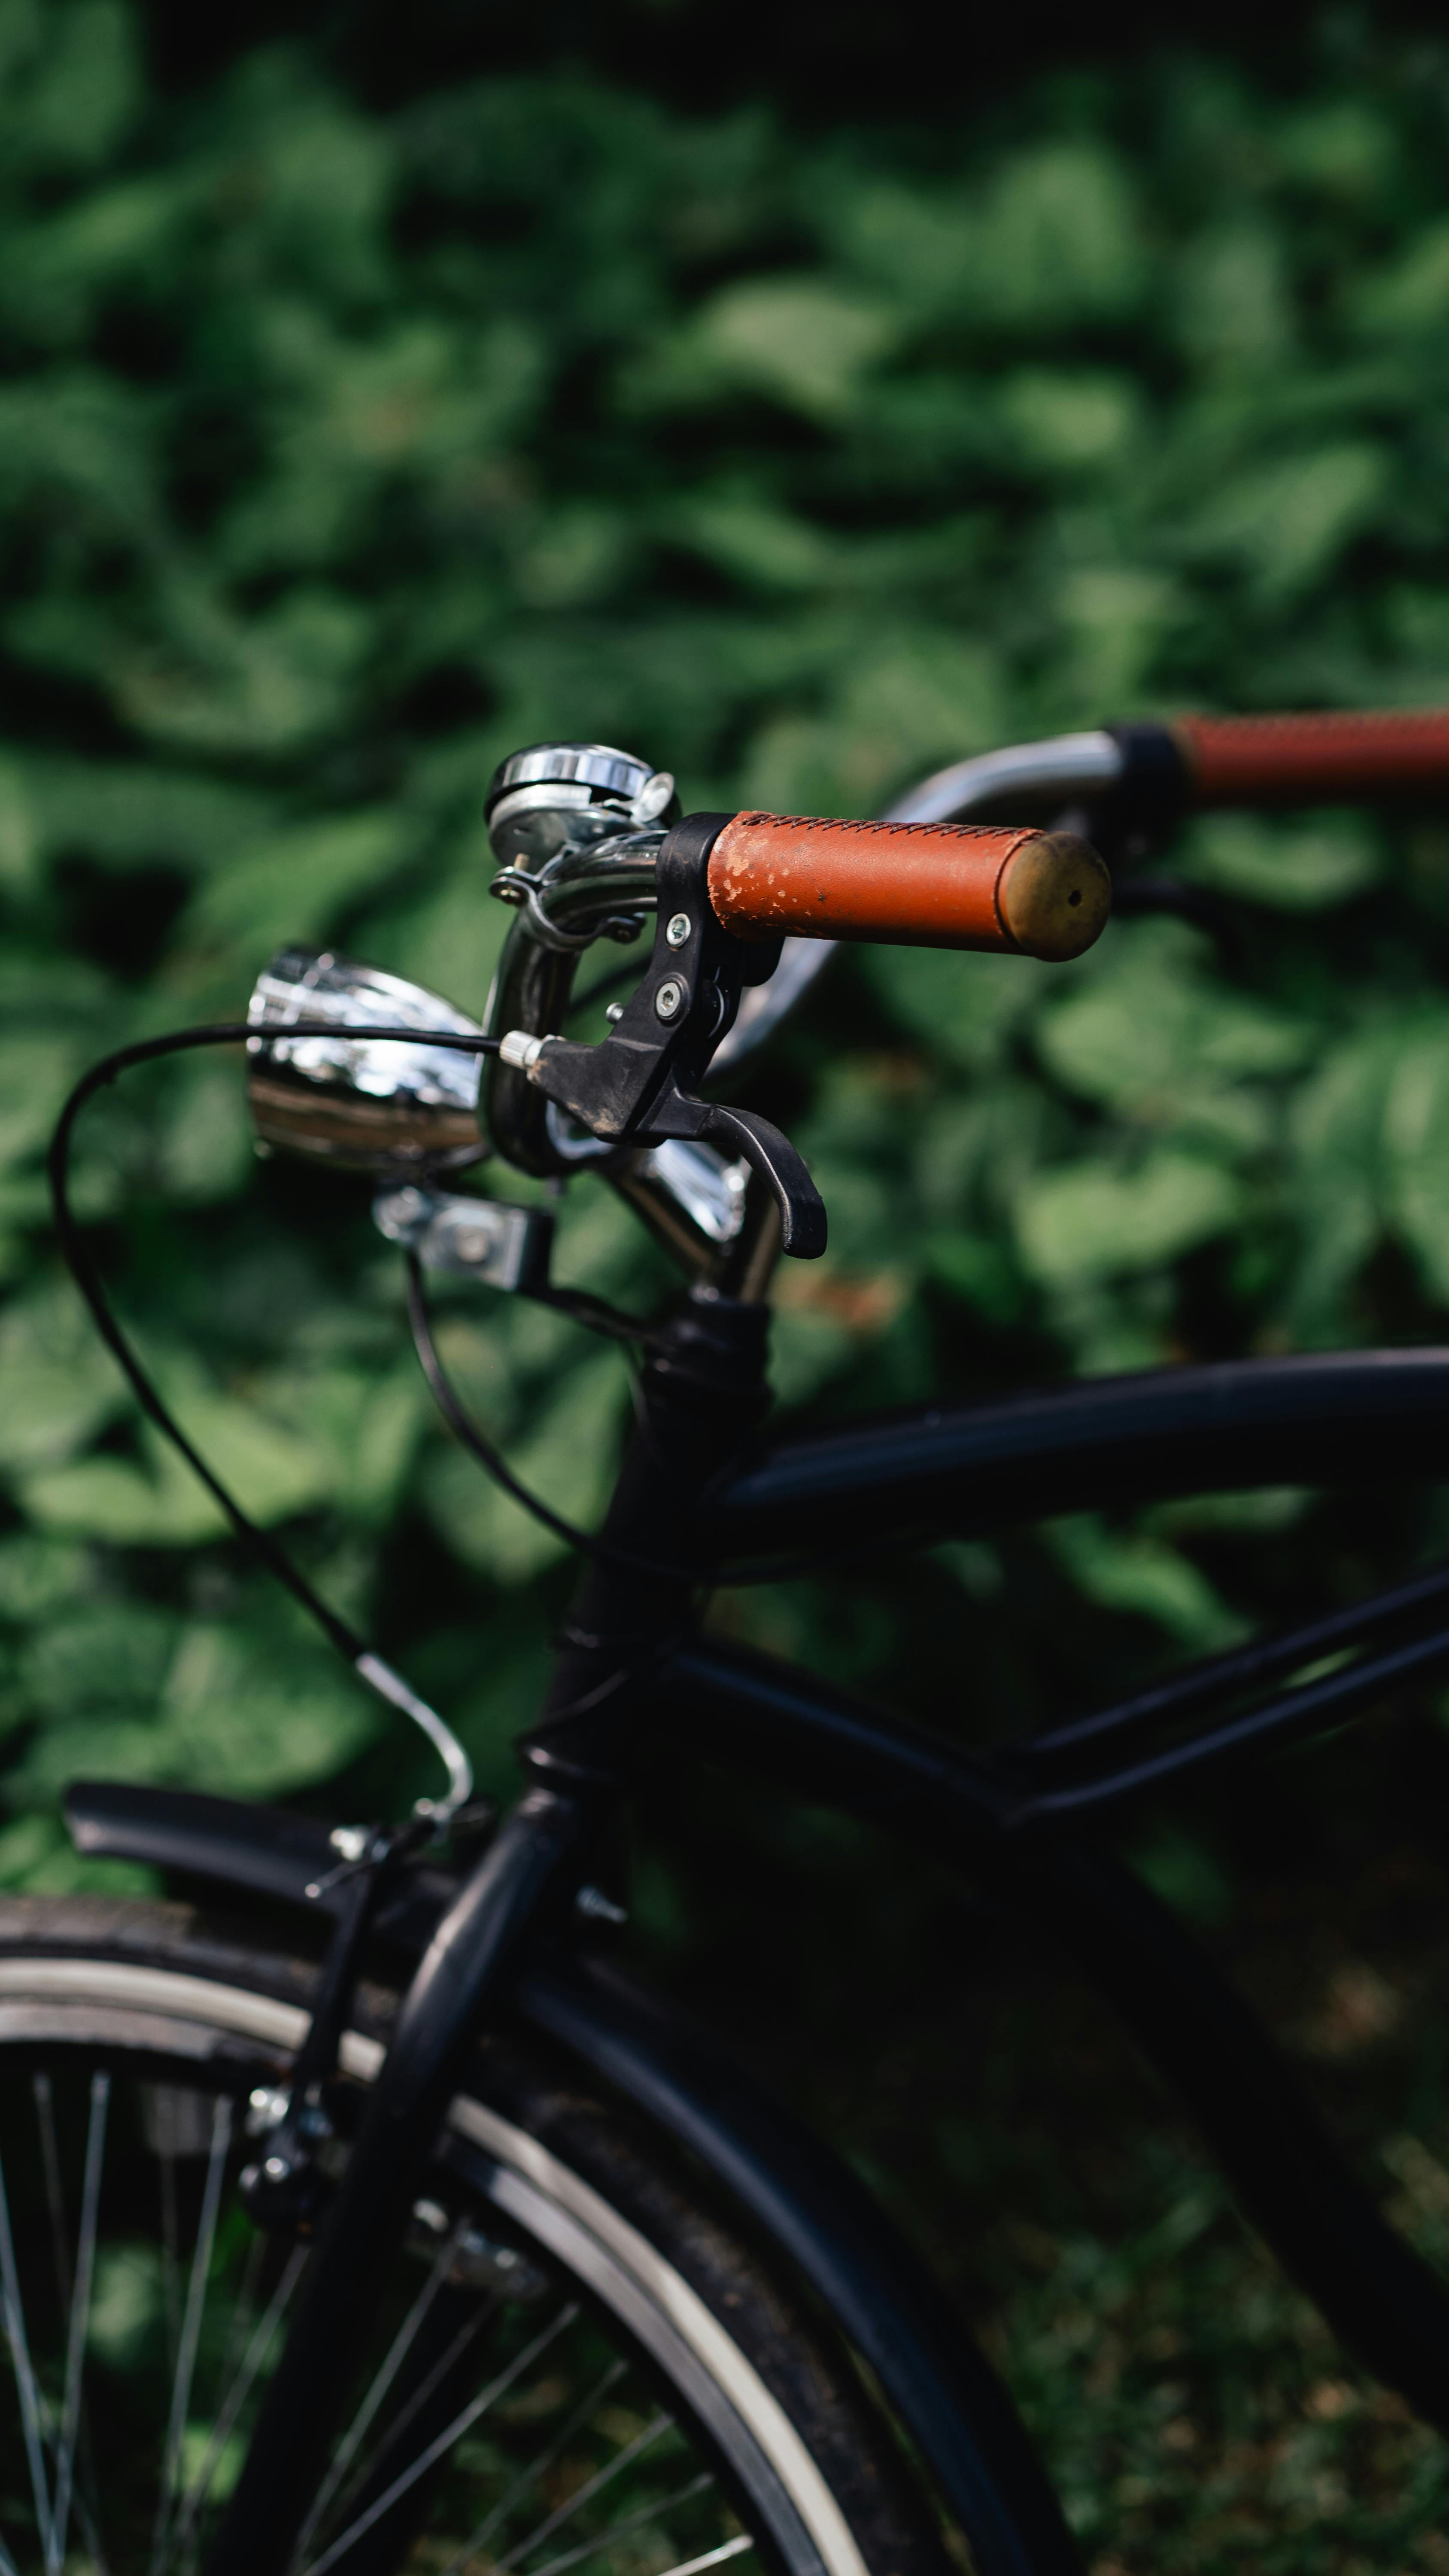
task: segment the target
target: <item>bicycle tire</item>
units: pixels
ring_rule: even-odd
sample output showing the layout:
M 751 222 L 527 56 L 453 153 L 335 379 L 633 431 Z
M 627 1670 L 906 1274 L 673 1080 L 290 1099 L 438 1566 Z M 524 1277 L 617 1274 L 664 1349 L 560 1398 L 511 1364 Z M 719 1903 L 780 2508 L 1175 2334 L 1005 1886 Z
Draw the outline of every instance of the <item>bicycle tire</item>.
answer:
M 930 2513 L 850 2367 L 659 2143 L 560 2072 L 537 2044 L 500 2036 L 482 2042 L 434 2159 L 408 2250 L 382 2293 L 379 2351 L 358 2359 L 363 2388 L 325 2512 L 295 2560 L 301 2576 L 377 2576 L 394 2567 L 517 2570 L 517 2576 L 674 2576 L 752 2556 L 778 2576 L 940 2576 L 945 2562 Z M 306 2026 L 316 1967 L 186 1907 L 134 1899 L 0 1899 L 0 2314 L 19 2403 L 0 2441 L 0 2567 L 185 2576 L 200 2565 L 307 2254 L 254 2228 L 236 2191 L 247 2105 L 280 2083 Z M 364 1986 L 343 2046 L 342 2137 L 383 2057 L 394 1997 Z M 420 2301 L 424 2312 L 370 2417 L 365 2408 Z M 279 2297 L 276 2322 L 238 2399 L 237 2386 Z M 606 2395 L 561 2432 L 599 2381 Z

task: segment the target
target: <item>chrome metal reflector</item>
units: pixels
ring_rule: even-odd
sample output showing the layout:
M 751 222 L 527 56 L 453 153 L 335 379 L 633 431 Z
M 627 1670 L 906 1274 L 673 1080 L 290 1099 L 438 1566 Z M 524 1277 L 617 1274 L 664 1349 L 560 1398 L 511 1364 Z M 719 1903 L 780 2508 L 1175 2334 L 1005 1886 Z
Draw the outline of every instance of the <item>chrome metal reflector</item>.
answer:
M 269 1034 L 248 1041 L 248 1090 L 257 1135 L 265 1145 L 329 1163 L 336 1168 L 385 1176 L 454 1169 L 482 1160 L 489 1150 L 477 1122 L 481 1059 L 426 1044 L 428 1033 L 481 1034 L 479 1024 L 444 999 L 409 981 L 334 954 L 283 950 L 259 977 L 248 1008 L 248 1022 Z M 346 1026 L 416 1027 L 415 1042 L 283 1035 L 289 1024 L 322 1020 Z

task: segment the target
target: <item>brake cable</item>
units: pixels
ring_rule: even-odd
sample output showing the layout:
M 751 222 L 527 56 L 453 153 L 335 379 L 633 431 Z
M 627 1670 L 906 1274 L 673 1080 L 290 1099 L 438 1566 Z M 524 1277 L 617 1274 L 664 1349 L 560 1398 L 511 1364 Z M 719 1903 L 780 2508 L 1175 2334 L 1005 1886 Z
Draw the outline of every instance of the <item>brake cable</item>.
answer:
M 469 1759 L 446 1722 L 315 1590 L 284 1549 L 255 1521 L 194 1446 L 169 1409 L 116 1316 L 70 1201 L 70 1151 L 77 1118 L 96 1092 L 136 1065 L 212 1045 L 245 1043 L 259 1034 L 252 1023 L 210 1023 L 127 1046 L 98 1061 L 75 1085 L 63 1106 L 48 1148 L 47 1165 L 57 1238 L 64 1260 L 104 1342 L 121 1369 L 146 1416 L 185 1459 L 248 1550 L 296 1600 L 367 1687 L 417 1725 L 446 1767 L 450 1787 L 443 1802 L 419 1801 L 419 1810 L 441 1831 L 473 1796 L 473 1776 Z M 291 1034 L 416 1040 L 416 1030 L 360 1028 L 337 1031 L 328 1023 L 293 1023 Z M 495 1040 L 445 1033 L 430 1041 L 459 1052 L 496 1052 Z
M 375 1692 L 412 1719 L 434 1745 L 449 1773 L 448 1815 L 472 1795 L 471 1768 L 445 1723 L 317 1592 L 284 1549 L 256 1522 L 193 1444 L 160 1393 L 116 1315 L 70 1201 L 70 1153 L 76 1121 L 88 1102 L 122 1073 L 140 1064 L 204 1047 L 253 1041 L 262 1033 L 250 1022 L 207 1024 L 129 1045 L 98 1061 L 76 1084 L 63 1107 L 49 1146 L 47 1164 L 59 1249 L 99 1331 L 146 1415 L 190 1466 L 244 1545 L 305 1610 L 340 1655 Z M 408 1312 L 418 1356 L 431 1391 L 453 1432 L 499 1486 L 546 1528 L 580 1554 L 653 1579 L 698 1586 L 702 1570 L 646 1561 L 589 1534 L 557 1513 L 523 1483 L 463 1408 L 436 1349 L 416 1258 L 409 1257 Z M 591 1329 L 647 1349 L 657 1340 L 654 1328 L 629 1318 L 583 1292 L 555 1288 L 541 1300 Z M 286 1035 L 417 1042 L 417 1030 L 300 1022 L 288 1023 Z M 428 1032 L 428 1045 L 478 1055 L 498 1053 L 499 1040 L 472 1033 Z
M 119 1321 L 70 1203 L 70 1150 L 78 1115 L 99 1090 L 136 1065 L 213 1045 L 245 1043 L 263 1034 L 252 1022 L 206 1024 L 127 1046 L 98 1061 L 76 1084 L 61 1110 L 46 1156 L 57 1240 L 68 1269 L 100 1333 L 148 1418 L 191 1467 L 251 1555 L 290 1593 L 344 1660 L 374 1692 L 417 1724 L 442 1759 L 451 1777 L 449 1797 L 432 1814 L 441 1827 L 472 1795 L 471 1766 L 445 1723 L 315 1590 L 287 1553 L 249 1514 L 192 1443 L 169 1409 Z M 414 1345 L 430 1389 L 454 1434 L 487 1474 L 527 1512 L 579 1554 L 629 1573 L 692 1587 L 797 1580 L 839 1563 L 840 1550 L 782 1558 L 734 1576 L 720 1569 L 685 1568 L 637 1557 L 567 1521 L 524 1485 L 464 1408 L 437 1349 L 419 1269 L 410 1262 L 408 1312 Z M 597 1332 L 647 1350 L 655 1345 L 658 1329 L 632 1319 L 581 1291 L 549 1289 L 540 1301 Z M 417 1044 L 417 1028 L 342 1027 L 330 1022 L 289 1022 L 284 1034 Z M 500 1041 L 477 1034 L 429 1031 L 427 1045 L 482 1055 L 497 1053 Z M 879 1533 L 845 1555 L 880 1550 Z

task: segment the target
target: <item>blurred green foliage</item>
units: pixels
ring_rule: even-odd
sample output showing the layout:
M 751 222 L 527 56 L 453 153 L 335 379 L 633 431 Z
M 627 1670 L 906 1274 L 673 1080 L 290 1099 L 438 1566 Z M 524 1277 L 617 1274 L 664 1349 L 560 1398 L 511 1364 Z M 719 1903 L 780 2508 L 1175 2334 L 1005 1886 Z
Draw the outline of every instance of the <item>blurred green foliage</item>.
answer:
M 866 812 L 928 765 L 1016 736 L 1182 704 L 1423 703 L 1449 696 L 1447 55 L 1323 49 L 1313 85 L 1285 105 L 1199 58 L 1118 85 L 1048 84 L 982 128 L 794 140 L 765 108 L 692 125 L 639 96 L 555 75 L 477 82 L 384 116 L 363 112 L 301 52 L 261 51 L 183 102 L 150 93 L 135 23 L 114 0 L 0 5 L 1 976 L 0 1445 L 9 1876 L 64 1875 L 53 1797 L 76 1766 L 291 1794 L 350 1769 L 356 1793 L 399 1795 L 411 1758 L 221 1536 L 212 1506 L 138 1420 L 54 1265 L 39 1165 L 48 1124 L 74 1072 L 118 1039 L 240 1006 L 277 943 L 331 941 L 481 1005 L 501 933 L 480 811 L 493 762 L 523 740 L 562 733 L 621 740 L 676 768 L 690 802 Z M 1449 1294 L 1449 832 L 1334 815 L 1202 824 L 1177 857 L 1252 925 L 1249 963 L 1232 972 L 1181 922 L 1125 921 L 1074 970 L 886 951 L 846 960 L 748 1083 L 812 1154 L 832 1215 L 830 1258 L 780 1282 L 777 1377 L 786 1402 L 831 1407 L 1179 1356 L 1435 1330 Z M 487 1487 L 434 1425 L 400 1330 L 399 1281 L 355 1186 L 252 1163 L 236 1062 L 212 1058 L 136 1079 L 89 1114 L 78 1183 L 129 1318 L 194 1436 L 328 1588 L 449 1703 L 500 1786 L 565 1578 L 554 1542 Z M 1008 1722 L 1166 1647 L 1213 1645 L 1292 1584 L 1303 1503 L 1288 1495 L 1119 1527 L 1078 1519 L 1023 1555 L 947 1549 L 930 1566 L 935 1618 L 975 1623 Z M 525 1472 L 574 1514 L 599 1508 L 622 1421 L 618 1367 L 554 1316 L 455 1299 L 449 1353 Z M 942 1702 L 942 1668 L 906 1650 L 885 1607 L 804 1589 L 726 1611 L 735 1624 Z M 564 1218 L 564 1274 L 623 1297 L 665 1284 L 617 1205 L 579 1185 Z M 1105 1615 L 1011 1642 L 1019 1586 Z
M 677 771 L 688 803 L 867 813 L 930 765 L 1030 734 L 1183 707 L 1449 703 L 1449 49 L 1328 32 L 1290 96 L 1199 55 L 1112 80 L 1045 82 L 973 122 L 795 136 L 764 106 L 704 121 L 563 73 L 475 81 L 385 115 L 364 109 L 303 50 L 259 50 L 202 92 L 160 97 L 119 0 L 0 0 L 0 1723 L 6 1742 L 0 1882 L 69 1884 L 56 1792 L 81 1770 L 378 1808 L 430 1784 L 426 1765 L 228 1543 L 206 1498 L 141 1424 L 54 1261 L 40 1158 L 68 1082 L 111 1044 L 241 1006 L 281 942 L 332 942 L 481 1007 L 506 918 L 491 901 L 482 796 L 497 758 L 539 736 L 616 739 Z M 776 1371 L 785 1403 L 824 1412 L 1182 1358 L 1444 1334 L 1449 1282 L 1449 824 L 1326 814 L 1195 826 L 1172 863 L 1235 906 L 1249 938 L 1235 967 L 1180 921 L 1126 920 L 1072 970 L 885 950 L 842 959 L 745 1085 L 809 1152 L 831 1212 L 831 1255 L 780 1279 Z M 77 1187 L 127 1320 L 193 1435 L 326 1590 L 458 1720 L 488 1785 L 505 1788 L 570 1575 L 553 1541 L 486 1485 L 436 1426 L 406 1345 L 398 1271 L 355 1185 L 253 1160 L 234 1058 L 138 1075 L 87 1113 Z M 1436 1537 L 1433 1502 L 1316 1503 L 1287 1491 L 942 1548 L 917 1567 L 722 1602 L 717 1617 L 982 1736 L 1369 1579 Z M 572 1515 L 599 1510 L 628 1409 L 618 1364 L 557 1316 L 458 1292 L 444 1301 L 447 1355 L 522 1472 Z M 858 1889 L 864 1864 L 847 1829 L 767 1820 L 730 1791 L 639 1871 L 645 1926 L 685 1941 L 754 1834 L 744 1882 Z M 854 1957 L 803 1910 L 785 1926 L 826 2041 L 879 1958 L 910 1956 L 935 1891 L 909 1878 Z M 661 1294 L 666 1274 L 606 1192 L 576 1184 L 563 1210 L 561 1276 L 625 1301 Z M 1191 1912 L 1232 1906 L 1197 1814 L 1142 1845 L 1148 1870 Z M 1022 2327 L 1021 2385 L 1066 2350 L 1055 2311 Z M 1103 2546 L 1112 2525 L 1082 2468 L 1079 2519 Z

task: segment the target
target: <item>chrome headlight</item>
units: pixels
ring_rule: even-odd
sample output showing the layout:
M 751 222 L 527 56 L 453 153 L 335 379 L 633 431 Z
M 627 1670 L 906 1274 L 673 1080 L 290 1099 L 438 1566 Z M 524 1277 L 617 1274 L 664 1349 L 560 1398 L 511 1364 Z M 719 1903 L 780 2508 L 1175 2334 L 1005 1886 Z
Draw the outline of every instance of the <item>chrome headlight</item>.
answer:
M 480 1025 L 448 1002 L 412 982 L 333 954 L 286 950 L 273 959 L 257 981 L 246 1016 L 261 1034 L 248 1042 L 248 1088 L 253 1120 L 262 1143 L 352 1171 L 383 1175 L 458 1168 L 485 1158 L 488 1148 L 477 1122 L 482 1058 L 427 1045 L 428 1033 L 480 1035 Z M 417 1042 L 285 1036 L 287 1025 L 298 1021 L 417 1029 Z

